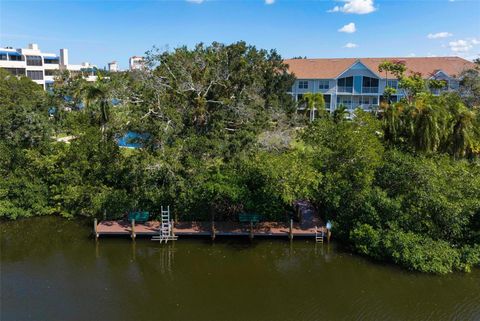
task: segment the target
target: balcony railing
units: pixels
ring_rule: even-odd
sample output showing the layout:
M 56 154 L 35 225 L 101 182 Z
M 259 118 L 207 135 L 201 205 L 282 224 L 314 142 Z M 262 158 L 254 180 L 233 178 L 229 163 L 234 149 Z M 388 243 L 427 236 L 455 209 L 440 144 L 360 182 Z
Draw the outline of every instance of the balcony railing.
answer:
M 362 87 L 362 93 L 378 93 L 378 87 Z
M 358 108 L 362 109 L 363 110 L 369 111 L 373 110 L 378 109 L 379 105 L 372 104 L 368 104 L 350 103 L 339 103 L 337 104 L 337 108 L 341 105 L 343 105 L 347 110 L 352 111 Z
M 337 91 L 343 93 L 352 93 L 353 91 L 353 87 L 351 86 L 338 86 L 338 87 Z

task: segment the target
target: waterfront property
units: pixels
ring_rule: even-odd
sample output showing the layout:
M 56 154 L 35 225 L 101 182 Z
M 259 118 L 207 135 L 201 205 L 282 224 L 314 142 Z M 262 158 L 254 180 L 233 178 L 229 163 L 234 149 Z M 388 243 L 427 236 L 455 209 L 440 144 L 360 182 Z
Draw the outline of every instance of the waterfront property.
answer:
M 80 64 L 70 64 L 68 49 L 64 48 L 60 50 L 59 54 L 42 52 L 37 44 L 32 43 L 26 48 L 21 48 L 15 49 L 11 47 L 0 47 L 0 67 L 17 76 L 25 76 L 46 89 L 53 85 L 55 73 L 59 70 L 67 70 L 74 73 L 82 73 L 87 81 L 95 81 L 97 67 L 87 62 Z
M 443 89 L 435 89 L 433 94 L 438 94 L 443 91 L 456 90 L 459 85 L 459 77 L 462 71 L 475 67 L 473 63 L 459 57 L 416 57 L 400 58 L 337 58 L 315 59 L 289 59 L 284 61 L 289 67 L 289 71 L 295 75 L 296 80 L 291 90 L 291 94 L 296 101 L 301 101 L 304 93 L 322 93 L 325 101 L 325 108 L 331 112 L 343 104 L 351 113 L 356 107 L 367 111 L 378 108 L 383 99 L 384 90 L 387 86 L 397 89 L 397 93 L 390 98 L 394 103 L 406 95 L 399 87 L 398 80 L 391 74 L 379 73 L 379 65 L 385 61 L 399 62 L 405 65 L 407 70 L 407 75 L 414 73 L 420 73 L 424 79 L 444 80 L 446 85 Z M 301 103 L 298 108 L 303 109 Z

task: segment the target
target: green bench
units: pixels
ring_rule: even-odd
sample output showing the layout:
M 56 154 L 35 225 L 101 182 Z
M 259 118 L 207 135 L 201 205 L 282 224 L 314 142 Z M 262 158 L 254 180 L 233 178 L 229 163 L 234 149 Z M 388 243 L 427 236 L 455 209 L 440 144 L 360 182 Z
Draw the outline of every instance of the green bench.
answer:
M 148 221 L 149 219 L 149 212 L 130 212 L 128 215 L 128 221 L 131 222 L 133 221 L 131 220 L 135 220 L 136 223 L 144 223 Z
M 261 215 L 253 213 L 240 213 L 239 216 L 239 221 L 242 223 L 249 223 L 251 222 L 256 224 L 257 223 L 261 220 Z

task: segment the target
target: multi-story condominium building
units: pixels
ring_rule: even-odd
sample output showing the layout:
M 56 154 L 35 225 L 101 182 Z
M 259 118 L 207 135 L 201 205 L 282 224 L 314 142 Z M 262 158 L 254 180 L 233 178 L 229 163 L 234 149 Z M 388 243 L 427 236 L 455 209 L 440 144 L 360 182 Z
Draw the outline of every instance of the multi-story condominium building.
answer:
M 443 90 L 457 89 L 459 82 L 459 76 L 463 70 L 474 68 L 475 64 L 459 57 L 409 57 L 407 58 L 349 58 L 327 59 L 289 59 L 284 62 L 289 65 L 289 71 L 295 75 L 296 80 L 291 90 L 292 95 L 296 101 L 301 101 L 304 93 L 323 93 L 326 109 L 331 112 L 341 105 L 345 106 L 350 112 L 359 107 L 365 110 L 371 110 L 377 108 L 383 98 L 384 91 L 387 86 L 398 89 L 396 95 L 391 97 L 392 101 L 397 101 L 406 94 L 399 88 L 397 79 L 391 73 L 387 78 L 384 72 L 380 73 L 378 69 L 380 64 L 385 61 L 401 62 L 406 65 L 407 75 L 418 71 L 426 79 L 445 80 L 446 86 Z M 300 103 L 299 109 L 304 108 Z
M 133 56 L 129 58 L 129 66 L 130 70 L 137 70 L 145 68 L 145 61 L 143 57 L 137 56 Z
M 0 68 L 5 69 L 15 75 L 20 76 L 26 76 L 47 90 L 49 86 L 53 85 L 55 73 L 59 70 L 68 70 L 72 72 L 81 72 L 87 80 L 92 81 L 96 80 L 96 66 L 90 64 L 86 62 L 79 65 L 69 64 L 68 49 L 60 49 L 59 55 L 52 53 L 41 52 L 37 44 L 29 44 L 27 48 L 14 49 L 11 47 L 0 48 Z
M 108 71 L 113 72 L 117 72 L 119 71 L 119 67 L 118 66 L 117 61 L 113 61 L 108 63 Z

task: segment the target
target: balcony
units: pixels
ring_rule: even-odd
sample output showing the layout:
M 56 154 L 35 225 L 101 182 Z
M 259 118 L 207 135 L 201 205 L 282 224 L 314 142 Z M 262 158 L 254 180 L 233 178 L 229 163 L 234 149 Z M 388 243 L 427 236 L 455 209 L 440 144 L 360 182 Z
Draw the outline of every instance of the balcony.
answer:
M 365 111 L 371 111 L 375 110 L 379 108 L 379 105 L 373 104 L 368 104 L 350 103 L 339 103 L 337 104 L 337 108 L 341 105 L 343 105 L 348 111 L 352 112 L 356 109 L 359 108 Z
M 337 88 L 337 92 L 342 93 L 352 93 L 353 91 L 353 86 L 338 86 Z
M 362 87 L 362 93 L 376 93 L 374 94 L 378 93 L 378 87 Z

